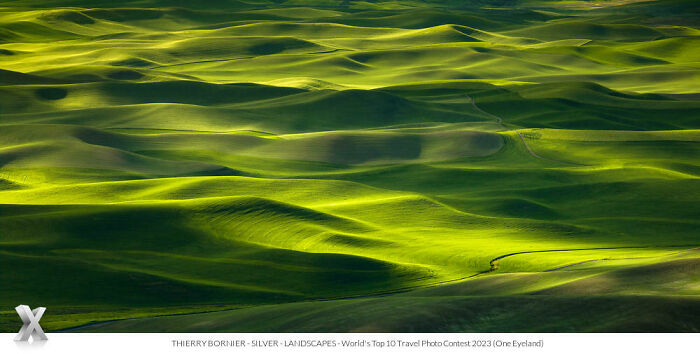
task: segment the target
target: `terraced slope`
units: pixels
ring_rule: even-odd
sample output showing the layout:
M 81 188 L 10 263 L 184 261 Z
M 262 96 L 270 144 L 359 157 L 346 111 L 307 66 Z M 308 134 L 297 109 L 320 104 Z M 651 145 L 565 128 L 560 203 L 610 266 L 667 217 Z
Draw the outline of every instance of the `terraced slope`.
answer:
M 482 1 L 201 1 L 136 1 L 0 1 L 0 315 L 11 314 L 18 302 L 48 307 L 41 324 L 48 330 L 157 331 L 698 331 L 700 311 L 698 177 L 700 173 L 699 18 L 692 1 L 610 2 L 506 1 L 486 4 Z M 16 331 L 17 322 L 2 320 L 0 330 Z

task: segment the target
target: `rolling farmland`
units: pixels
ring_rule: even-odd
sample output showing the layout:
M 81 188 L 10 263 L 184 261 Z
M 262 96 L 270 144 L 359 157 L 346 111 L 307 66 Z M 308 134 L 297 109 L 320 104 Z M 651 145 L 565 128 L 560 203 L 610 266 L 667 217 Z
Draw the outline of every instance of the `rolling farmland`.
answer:
M 157 0 L 23 0 L 0 2 L 0 316 L 0 330 L 15 331 L 20 325 L 12 310 L 19 302 L 48 308 L 41 325 L 48 331 L 299 332 L 445 332 L 700 331 L 700 12 L 694 1 L 452 1 L 230 0 L 193 2 Z

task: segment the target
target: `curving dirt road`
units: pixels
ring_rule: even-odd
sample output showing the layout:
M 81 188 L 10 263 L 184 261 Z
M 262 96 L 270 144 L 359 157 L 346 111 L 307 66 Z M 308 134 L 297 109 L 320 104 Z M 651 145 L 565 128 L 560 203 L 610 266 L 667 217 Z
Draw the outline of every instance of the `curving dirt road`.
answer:
M 563 161 L 546 158 L 542 157 L 535 153 L 527 143 L 524 137 L 521 132 L 516 129 L 510 129 L 506 127 L 503 123 L 503 119 L 498 116 L 485 111 L 476 105 L 474 98 L 467 94 L 464 95 L 470 100 L 473 107 L 479 112 L 495 119 L 497 124 L 501 126 L 505 131 L 514 131 L 518 135 L 524 146 L 527 152 L 532 156 L 538 159 L 546 160 L 555 162 L 585 166 L 584 164 L 581 164 Z
M 516 129 L 509 129 L 502 123 L 503 119 L 498 116 L 485 111 L 476 105 L 474 98 L 467 94 L 465 95 L 470 101 L 475 110 L 483 114 L 495 119 L 497 124 L 501 126 L 504 130 L 508 131 L 511 130 L 517 133 L 524 145 L 529 154 L 534 157 L 540 159 L 545 159 L 538 155 L 529 147 L 524 138 L 522 134 Z
M 645 249 L 662 247 L 679 248 L 689 247 L 691 249 L 697 247 L 697 245 L 669 245 L 665 246 L 630 246 L 608 247 L 583 248 L 548 250 L 540 250 L 516 252 L 499 256 L 493 259 L 489 263 L 492 271 L 497 269 L 497 262 L 502 259 L 508 257 L 521 254 L 523 254 L 553 252 L 566 252 L 575 251 L 598 250 L 625 249 Z M 571 264 L 543 271 L 543 272 L 547 272 L 556 270 L 588 262 L 603 260 L 606 259 L 592 259 L 594 260 L 589 260 Z

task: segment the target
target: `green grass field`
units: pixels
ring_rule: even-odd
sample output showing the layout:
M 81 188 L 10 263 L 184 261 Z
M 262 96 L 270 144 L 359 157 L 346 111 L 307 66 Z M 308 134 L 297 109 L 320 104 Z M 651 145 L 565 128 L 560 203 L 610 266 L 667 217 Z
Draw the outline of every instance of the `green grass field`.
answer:
M 693 0 L 626 1 L 448 0 L 210 0 L 195 2 L 172 0 L 0 0 L 0 331 L 14 332 L 22 325 L 13 308 L 19 304 L 48 307 L 41 325 L 48 331 L 163 332 L 503 332 L 700 331 L 700 10 Z

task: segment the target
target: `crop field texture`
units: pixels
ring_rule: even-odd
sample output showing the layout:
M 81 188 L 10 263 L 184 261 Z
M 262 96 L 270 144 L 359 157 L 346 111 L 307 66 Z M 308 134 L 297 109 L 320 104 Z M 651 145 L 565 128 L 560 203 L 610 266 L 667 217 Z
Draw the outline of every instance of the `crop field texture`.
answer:
M 201 0 L 0 0 L 0 331 L 14 332 L 22 325 L 13 308 L 19 304 L 48 307 L 41 325 L 48 331 L 157 332 L 503 332 L 700 331 L 700 8 L 696 0 L 627 1 L 443 0 Z

